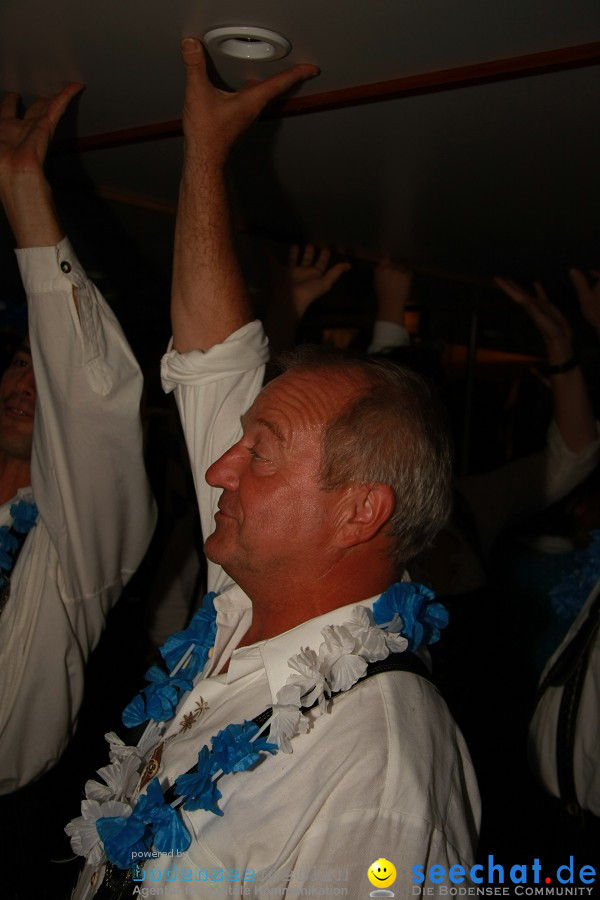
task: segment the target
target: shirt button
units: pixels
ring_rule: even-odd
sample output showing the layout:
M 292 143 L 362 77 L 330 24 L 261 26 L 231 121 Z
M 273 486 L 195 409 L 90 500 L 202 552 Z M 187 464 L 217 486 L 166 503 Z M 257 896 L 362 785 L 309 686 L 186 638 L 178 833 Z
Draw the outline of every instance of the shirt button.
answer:
M 67 273 L 71 272 L 71 264 L 67 261 L 63 261 L 60 263 L 60 267 L 63 273 Z

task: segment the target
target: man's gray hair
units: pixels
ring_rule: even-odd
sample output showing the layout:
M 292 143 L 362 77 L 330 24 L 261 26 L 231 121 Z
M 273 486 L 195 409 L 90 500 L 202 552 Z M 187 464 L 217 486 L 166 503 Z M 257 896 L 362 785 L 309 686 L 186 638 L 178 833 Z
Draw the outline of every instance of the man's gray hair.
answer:
M 393 539 L 393 555 L 399 570 L 430 543 L 446 522 L 450 511 L 452 491 L 452 468 L 450 442 L 441 405 L 433 388 L 413 370 L 379 358 L 353 356 L 316 347 L 303 346 L 281 357 L 279 364 L 283 371 L 322 371 L 325 377 L 339 375 L 357 384 L 357 394 L 324 428 L 322 448 L 321 485 L 324 490 L 332 490 L 352 482 L 366 484 L 383 483 L 392 488 L 395 498 L 395 508 L 386 530 Z

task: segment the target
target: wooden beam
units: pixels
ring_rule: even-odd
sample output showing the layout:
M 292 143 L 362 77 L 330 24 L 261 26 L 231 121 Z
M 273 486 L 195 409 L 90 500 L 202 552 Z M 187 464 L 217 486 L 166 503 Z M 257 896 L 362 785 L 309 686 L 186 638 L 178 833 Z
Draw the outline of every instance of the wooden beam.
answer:
M 176 204 L 166 201 L 161 201 L 151 197 L 120 189 L 118 190 L 108 187 L 100 186 L 93 192 L 98 196 L 106 200 L 120 204 L 172 216 L 176 214 L 177 208 Z
M 500 81 L 509 80 L 600 64 L 600 41 L 586 44 L 579 45 L 515 57 L 489 61 L 443 70 L 402 77 L 382 82 L 360 85 L 310 96 L 299 96 L 283 101 L 270 115 L 278 117 L 325 111 L 363 104 L 439 92 Z
M 267 111 L 266 118 L 277 118 L 313 113 L 439 92 L 588 66 L 600 64 L 600 41 L 584 44 L 437 71 L 424 73 L 363 85 L 357 85 L 337 90 L 290 98 L 275 104 Z M 173 137 L 180 137 L 182 133 L 181 119 L 99 134 L 85 136 L 57 144 L 54 153 L 84 152 Z

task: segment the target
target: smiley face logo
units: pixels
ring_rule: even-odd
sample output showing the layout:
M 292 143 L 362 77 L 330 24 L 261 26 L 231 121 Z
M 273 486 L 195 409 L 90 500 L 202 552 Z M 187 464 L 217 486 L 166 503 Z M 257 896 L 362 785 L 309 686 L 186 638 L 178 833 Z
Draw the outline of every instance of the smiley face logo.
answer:
M 393 884 L 396 878 L 396 870 L 394 865 L 388 860 L 384 858 L 380 858 L 372 863 L 367 873 L 370 883 L 376 887 L 387 887 Z

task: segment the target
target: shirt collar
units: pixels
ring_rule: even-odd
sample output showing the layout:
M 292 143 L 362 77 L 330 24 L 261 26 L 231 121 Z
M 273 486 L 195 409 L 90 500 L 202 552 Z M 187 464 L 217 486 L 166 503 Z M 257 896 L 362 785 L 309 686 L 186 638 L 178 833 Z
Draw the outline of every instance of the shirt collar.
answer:
M 294 672 L 288 665 L 288 660 L 307 646 L 316 651 L 324 640 L 321 631 L 327 625 L 340 625 L 349 620 L 355 606 L 360 605 L 370 610 L 380 595 L 377 595 L 359 603 L 353 603 L 333 610 L 305 622 L 288 631 L 267 640 L 235 650 L 232 656 L 229 669 L 230 679 L 234 680 L 239 674 L 245 674 L 251 669 L 264 668 L 268 680 L 272 703 L 276 703 L 276 695 Z

